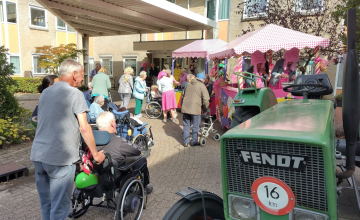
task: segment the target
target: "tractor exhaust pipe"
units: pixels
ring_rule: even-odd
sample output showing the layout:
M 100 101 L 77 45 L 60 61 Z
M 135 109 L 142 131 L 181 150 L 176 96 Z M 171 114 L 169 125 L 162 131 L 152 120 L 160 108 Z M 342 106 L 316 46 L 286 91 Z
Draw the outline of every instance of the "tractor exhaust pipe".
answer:
M 351 177 L 355 170 L 355 155 L 357 144 L 357 139 L 359 136 L 360 106 L 359 99 L 360 101 L 359 78 L 359 71 L 357 53 L 355 49 L 356 25 L 356 9 L 349 9 L 347 17 L 347 53 L 346 57 L 344 70 L 343 75 L 343 97 L 342 102 L 343 106 L 342 108 L 343 124 L 346 141 L 346 171 L 337 173 L 336 176 L 341 179 L 345 179 Z

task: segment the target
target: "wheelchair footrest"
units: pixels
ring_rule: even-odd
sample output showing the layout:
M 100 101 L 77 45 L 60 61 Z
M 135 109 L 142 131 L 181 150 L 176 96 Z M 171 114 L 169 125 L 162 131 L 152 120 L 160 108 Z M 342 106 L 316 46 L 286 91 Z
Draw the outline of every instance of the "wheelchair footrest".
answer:
M 121 171 L 126 171 L 130 169 L 133 165 L 141 159 L 142 159 L 142 156 L 137 156 L 133 157 L 127 157 L 123 163 L 118 166 L 118 169 Z

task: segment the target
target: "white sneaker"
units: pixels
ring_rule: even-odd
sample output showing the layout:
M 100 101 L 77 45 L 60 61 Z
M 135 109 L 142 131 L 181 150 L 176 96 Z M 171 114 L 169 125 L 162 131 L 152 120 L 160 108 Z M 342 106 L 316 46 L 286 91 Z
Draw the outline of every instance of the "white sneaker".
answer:
M 141 117 L 144 116 L 140 113 L 141 114 L 137 114 Z
M 139 118 L 142 116 L 139 114 L 137 115 L 136 115 L 133 117 Z
M 163 119 L 164 124 L 166 121 L 167 123 L 167 119 Z

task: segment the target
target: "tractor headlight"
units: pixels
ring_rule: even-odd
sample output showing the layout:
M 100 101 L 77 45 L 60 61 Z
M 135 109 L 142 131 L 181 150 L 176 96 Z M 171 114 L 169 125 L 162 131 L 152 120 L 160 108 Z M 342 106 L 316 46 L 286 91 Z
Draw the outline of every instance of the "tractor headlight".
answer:
M 229 213 L 231 218 L 242 220 L 256 220 L 257 218 L 257 212 L 256 205 L 254 201 L 254 200 L 244 197 L 229 195 L 228 203 L 229 205 Z
M 294 208 L 294 220 L 327 220 L 329 219 L 327 215 L 325 214 L 312 211 L 296 208 Z

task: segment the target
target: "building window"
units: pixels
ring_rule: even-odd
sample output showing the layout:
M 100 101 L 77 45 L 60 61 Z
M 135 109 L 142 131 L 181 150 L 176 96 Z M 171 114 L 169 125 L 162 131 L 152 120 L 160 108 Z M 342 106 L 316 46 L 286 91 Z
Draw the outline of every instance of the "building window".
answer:
M 45 68 L 41 67 L 39 67 L 40 63 L 39 59 L 39 55 L 32 55 L 32 61 L 33 67 L 32 69 L 34 74 L 46 74 L 46 72 Z
M 216 19 L 216 0 L 207 0 L 206 4 L 207 8 L 207 18 L 211 19 L 215 21 Z
M 123 56 L 123 70 L 128 67 L 132 67 L 134 71 L 134 75 L 138 75 L 139 74 L 137 68 L 137 56 Z
M 247 0 L 245 4 L 244 5 L 244 17 L 255 17 L 260 14 L 265 13 L 266 9 L 267 3 L 268 0 Z
M 63 21 L 61 19 L 57 18 L 57 30 L 61 30 L 71 32 L 75 32 L 75 30 L 74 30 Z
M 6 1 L 8 2 L 6 2 L 7 18 L 7 22 L 15 23 L 17 22 L 16 11 L 16 3 Z
M 4 22 L 4 14 L 3 7 L 3 3 L 4 2 L 0 1 L 0 22 Z
M 176 3 L 176 1 L 174 0 L 166 0 L 173 3 Z
M 20 58 L 19 56 L 11 55 L 10 56 L 10 64 L 11 62 L 14 66 L 14 70 L 13 68 L 14 74 L 21 74 L 20 65 Z
M 31 27 L 40 28 L 47 28 L 47 22 L 46 17 L 47 19 L 47 13 L 45 9 L 40 7 L 32 6 L 30 6 L 30 25 Z
M 317 9 L 321 9 L 323 4 L 323 0 L 297 0 L 297 11 L 312 11 Z
M 101 62 L 101 66 L 106 68 L 108 72 L 108 75 L 111 76 L 113 75 L 113 69 L 112 56 L 103 56 L 105 57 L 100 57 Z
M 229 19 L 230 0 L 219 0 L 219 7 L 218 20 L 222 20 Z

